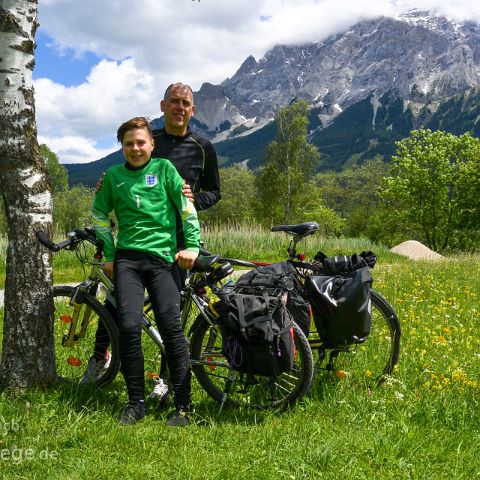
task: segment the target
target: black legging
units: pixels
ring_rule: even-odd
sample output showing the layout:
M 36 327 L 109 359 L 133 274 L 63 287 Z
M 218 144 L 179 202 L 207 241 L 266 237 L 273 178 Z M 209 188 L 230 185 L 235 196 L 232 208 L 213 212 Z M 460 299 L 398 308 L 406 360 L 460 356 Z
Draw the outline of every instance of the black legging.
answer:
M 93 355 L 97 361 L 102 360 L 106 357 L 107 350 L 110 344 L 110 339 L 107 331 L 103 323 L 99 323 L 97 329 Z M 187 271 L 179 268 L 177 264 L 171 265 L 171 270 L 174 281 L 179 291 L 179 293 L 185 285 Z M 116 307 L 109 301 L 108 296 L 104 304 L 107 310 L 118 325 L 118 316 Z M 165 361 L 165 356 L 161 356 L 160 376 L 166 377 L 167 373 L 167 365 Z
M 170 377 L 173 388 L 175 405 L 186 407 L 190 406 L 190 389 L 191 377 L 189 365 L 189 353 L 188 344 L 180 326 L 180 297 L 178 288 L 172 276 L 171 266 L 158 257 L 146 253 L 129 250 L 118 250 L 115 259 L 115 287 L 119 332 L 121 371 L 124 376 L 130 401 L 143 399 L 145 386 L 143 353 L 141 345 L 142 317 L 145 287 L 150 298 L 158 329 L 165 346 L 166 357 L 170 373 Z
M 106 358 L 107 351 L 110 344 L 110 338 L 108 332 L 103 323 L 104 322 L 99 322 L 97 328 L 93 355 L 97 361 L 102 360 Z M 115 305 L 110 302 L 107 297 L 104 306 L 115 322 L 118 326 L 118 318 L 117 311 Z

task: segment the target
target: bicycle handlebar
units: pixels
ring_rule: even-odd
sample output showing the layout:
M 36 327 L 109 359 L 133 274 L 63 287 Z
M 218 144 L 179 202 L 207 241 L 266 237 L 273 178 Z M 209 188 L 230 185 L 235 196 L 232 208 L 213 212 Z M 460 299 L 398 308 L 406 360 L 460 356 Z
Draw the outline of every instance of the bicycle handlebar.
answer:
M 39 242 L 50 250 L 54 252 L 57 252 L 64 248 L 68 246 L 72 243 L 72 239 L 71 238 L 63 241 L 58 244 L 55 243 L 50 240 L 43 231 L 37 231 L 36 234 L 37 238 Z
M 76 229 L 66 234 L 69 238 L 58 243 L 51 241 L 43 231 L 37 231 L 36 235 L 39 242 L 53 252 L 57 252 L 63 249 L 68 249 L 73 250 L 81 241 L 85 240 L 98 247 L 103 247 L 103 241 L 96 238 L 95 230 L 88 227 L 84 229 Z M 202 248 L 200 250 L 200 254 L 195 261 L 193 271 L 200 272 L 211 272 L 213 264 L 214 264 L 222 260 L 219 255 L 214 255 Z M 224 265 L 222 265 L 223 271 L 228 268 Z
M 57 252 L 63 249 L 74 249 L 77 244 L 84 240 L 85 240 L 98 247 L 103 246 L 103 241 L 96 239 L 95 230 L 88 227 L 84 229 L 76 229 L 67 234 L 68 238 L 58 243 L 51 241 L 43 231 L 39 231 L 35 232 L 38 240 L 40 243 L 53 252 Z

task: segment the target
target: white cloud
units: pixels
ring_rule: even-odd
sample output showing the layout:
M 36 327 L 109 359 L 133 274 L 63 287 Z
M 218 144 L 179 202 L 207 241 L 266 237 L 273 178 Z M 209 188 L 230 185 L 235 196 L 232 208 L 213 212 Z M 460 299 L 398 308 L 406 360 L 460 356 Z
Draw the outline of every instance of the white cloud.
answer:
M 158 114 L 159 107 L 155 108 L 153 101 L 158 95 L 152 75 L 137 68 L 133 59 L 129 59 L 121 62 L 103 60 L 93 68 L 85 83 L 77 86 L 66 87 L 55 83 L 45 77 L 34 82 L 38 124 L 42 124 L 42 133 L 46 135 L 71 135 L 75 133 L 85 135 L 95 132 L 96 136 L 112 135 L 112 124 L 121 123 L 126 117 L 140 115 Z
M 66 87 L 45 78 L 35 81 L 36 114 L 39 136 L 49 139 L 44 141 L 58 156 L 61 163 L 81 163 L 95 160 L 117 149 L 119 145 L 105 150 L 97 146 L 100 139 L 106 139 L 107 143 L 114 145 L 116 128 L 124 121 L 134 116 L 147 116 L 154 119 L 160 115 L 159 104 L 153 100 L 160 97 L 152 75 L 137 68 L 133 59 L 128 59 L 121 62 L 103 60 L 93 68 L 85 83 L 77 86 Z M 68 136 L 68 145 L 64 148 L 61 141 Z M 73 148 L 76 141 L 80 141 L 78 149 Z
M 259 60 L 275 44 L 294 44 L 322 40 L 332 33 L 346 29 L 361 19 L 393 14 L 412 8 L 430 9 L 458 20 L 480 20 L 480 2 L 476 0 L 351 0 L 200 0 L 140 0 L 133 3 L 128 0 L 42 0 L 39 4 L 40 28 L 55 40 L 58 49 L 72 49 L 78 54 L 89 50 L 104 58 L 93 70 L 85 83 L 68 88 L 44 78 L 35 82 L 37 108 L 37 121 L 40 134 L 50 138 L 69 136 L 91 139 L 91 148 L 95 150 L 95 139 L 108 137 L 113 139 L 118 124 L 134 115 L 159 116 L 159 100 L 166 86 L 175 81 L 189 82 L 196 91 L 203 82 L 218 83 L 233 75 L 248 55 L 252 54 Z M 81 161 L 80 157 L 70 156 L 71 161 Z M 67 158 L 60 156 L 62 162 Z
M 98 148 L 95 140 L 87 137 L 66 135 L 61 137 L 57 136 L 47 136 L 39 135 L 38 140 L 40 144 L 46 144 L 59 158 L 62 164 L 75 163 L 87 163 L 92 162 L 104 157 L 120 148 L 118 144 L 113 145 L 109 148 Z

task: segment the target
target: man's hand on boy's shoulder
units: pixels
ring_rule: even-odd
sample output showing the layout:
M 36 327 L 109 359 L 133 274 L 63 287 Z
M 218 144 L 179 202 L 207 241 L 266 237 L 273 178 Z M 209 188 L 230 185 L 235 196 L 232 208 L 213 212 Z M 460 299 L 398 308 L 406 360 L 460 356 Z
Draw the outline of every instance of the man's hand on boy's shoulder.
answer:
M 189 184 L 184 180 L 184 184 L 182 188 L 182 193 L 183 193 L 185 197 L 193 203 L 194 201 L 194 195 Z
M 103 172 L 97 181 L 95 190 L 95 194 L 98 193 L 102 186 L 103 182 L 103 177 L 105 176 L 105 172 Z

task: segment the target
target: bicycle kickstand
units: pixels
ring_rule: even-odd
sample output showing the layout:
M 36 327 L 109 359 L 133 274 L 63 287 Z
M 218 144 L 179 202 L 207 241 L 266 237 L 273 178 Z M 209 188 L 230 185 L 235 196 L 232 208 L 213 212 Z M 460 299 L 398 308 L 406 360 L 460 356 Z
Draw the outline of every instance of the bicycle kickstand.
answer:
M 328 363 L 326 366 L 326 370 L 329 371 L 334 371 L 334 361 L 337 356 L 338 356 L 339 352 L 338 350 L 334 350 L 330 352 Z
M 228 378 L 225 384 L 225 385 L 219 410 L 219 415 L 220 415 L 227 399 L 228 393 L 230 392 L 233 382 L 235 378 L 235 371 L 234 373 L 232 369 L 230 369 Z

